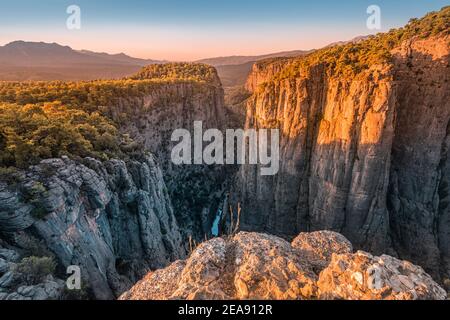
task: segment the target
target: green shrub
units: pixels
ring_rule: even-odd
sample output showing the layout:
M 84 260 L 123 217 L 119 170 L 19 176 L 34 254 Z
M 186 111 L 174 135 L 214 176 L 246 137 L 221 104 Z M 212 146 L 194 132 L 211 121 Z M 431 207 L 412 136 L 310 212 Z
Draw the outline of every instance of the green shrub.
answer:
M 23 106 L 8 104 L 0 105 L 0 135 L 3 143 L 0 143 L 0 166 L 11 166 L 25 168 L 32 164 L 38 163 L 41 159 L 56 158 L 65 155 L 72 157 L 95 157 L 103 160 L 121 155 L 120 145 L 122 140 L 121 135 L 111 121 L 96 112 L 88 113 L 80 110 L 70 109 L 58 103 L 47 103 L 43 105 L 30 104 Z
M 445 278 L 443 281 L 444 287 L 449 293 L 450 291 L 450 280 L 449 278 Z
M 0 167 L 0 180 L 6 182 L 7 185 L 11 187 L 15 187 L 20 181 L 20 175 L 16 167 Z
M 36 204 L 34 204 L 34 206 L 30 214 L 36 219 L 40 220 L 45 218 L 48 214 L 49 213 L 48 211 L 42 204 L 38 203 Z
M 50 251 L 49 251 L 47 246 L 43 240 L 39 240 L 34 236 L 24 232 L 20 232 L 15 235 L 15 241 L 19 247 L 25 251 L 27 256 L 44 257 L 48 257 L 53 258 L 54 254 Z
M 41 282 L 49 275 L 53 275 L 55 271 L 56 265 L 53 259 L 48 257 L 41 257 L 31 256 L 22 259 L 21 262 L 16 265 L 15 271 L 21 274 L 22 279 L 29 285 L 33 285 L 37 284 Z
M 22 193 L 23 201 L 34 206 L 30 214 L 37 219 L 41 219 L 45 217 L 48 212 L 42 203 L 42 202 L 47 194 L 47 189 L 42 183 L 38 181 L 34 181 L 31 186 L 23 186 L 21 189 Z

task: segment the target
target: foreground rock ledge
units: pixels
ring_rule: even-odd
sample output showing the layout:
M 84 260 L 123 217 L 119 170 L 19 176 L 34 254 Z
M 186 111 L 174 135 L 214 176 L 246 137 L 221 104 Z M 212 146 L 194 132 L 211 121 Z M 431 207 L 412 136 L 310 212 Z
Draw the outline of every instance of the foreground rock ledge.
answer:
M 198 246 L 187 260 L 174 262 L 169 267 L 149 273 L 133 287 L 118 299 L 122 300 L 209 299 L 385 299 L 389 300 L 446 299 L 447 294 L 422 268 L 386 255 L 377 257 L 365 252 L 360 251 L 353 253 L 352 244 L 343 236 L 330 230 L 310 233 L 300 233 L 291 244 L 278 237 L 265 234 L 242 232 L 232 237 L 212 239 Z

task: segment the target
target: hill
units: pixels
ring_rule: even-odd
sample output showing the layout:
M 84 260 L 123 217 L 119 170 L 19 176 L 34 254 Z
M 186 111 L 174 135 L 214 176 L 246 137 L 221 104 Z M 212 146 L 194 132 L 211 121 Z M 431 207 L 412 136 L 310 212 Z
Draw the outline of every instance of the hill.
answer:
M 102 78 L 108 79 L 125 77 L 138 71 L 142 66 L 161 62 L 154 60 L 133 58 L 122 53 L 116 54 L 98 53 L 84 50 L 80 51 L 75 50 L 68 46 L 64 46 L 54 43 L 15 41 L 0 47 L 0 80 L 18 81 L 35 80 L 92 80 Z

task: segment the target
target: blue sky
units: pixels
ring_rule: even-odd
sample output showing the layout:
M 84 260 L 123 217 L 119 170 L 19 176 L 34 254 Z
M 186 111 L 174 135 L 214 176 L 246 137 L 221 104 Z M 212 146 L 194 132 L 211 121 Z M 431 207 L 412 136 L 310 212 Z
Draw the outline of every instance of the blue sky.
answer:
M 346 1 L 318 0 L 279 0 L 275 1 L 255 0 L 230 0 L 224 1 L 208 0 L 162 0 L 158 1 L 148 0 L 38 0 L 23 0 L 5 1 L 1 0 L 0 5 L 0 45 L 16 40 L 55 42 L 71 46 L 77 49 L 87 49 L 112 53 L 123 52 L 134 56 L 159 59 L 192 60 L 207 57 L 229 55 L 250 55 L 289 50 L 318 48 L 334 41 L 347 40 L 359 35 L 364 35 L 374 32 L 366 28 L 367 6 L 374 4 L 381 7 L 382 31 L 404 25 L 411 17 L 420 17 L 429 12 L 450 4 L 449 0 L 350 0 Z M 68 16 L 65 9 L 72 4 L 77 4 L 81 9 L 81 30 L 67 30 L 65 23 Z

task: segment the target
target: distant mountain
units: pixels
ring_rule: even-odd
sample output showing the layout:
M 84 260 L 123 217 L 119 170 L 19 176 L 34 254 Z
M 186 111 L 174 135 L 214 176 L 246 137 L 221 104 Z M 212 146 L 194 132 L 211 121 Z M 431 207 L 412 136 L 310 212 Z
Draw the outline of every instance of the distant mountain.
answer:
M 237 65 L 244 64 L 249 62 L 253 62 L 269 58 L 282 57 L 291 57 L 303 55 L 313 51 L 312 50 L 308 51 L 300 50 L 296 50 L 292 51 L 287 51 L 255 56 L 230 56 L 209 58 L 195 61 L 201 63 L 209 64 L 216 67 L 220 66 L 229 65 Z
M 14 80 L 18 81 L 29 80 L 88 80 L 100 78 L 118 78 L 130 75 L 136 72 L 143 66 L 150 64 L 161 63 L 161 61 L 133 58 L 122 53 L 118 54 L 97 53 L 85 50 L 79 51 L 75 50 L 68 46 L 63 46 L 55 43 L 15 41 L 0 47 L 0 80 Z
M 224 87 L 228 87 L 243 86 L 255 62 L 266 59 L 280 57 L 292 57 L 305 55 L 313 51 L 295 50 L 255 56 L 238 56 L 218 57 L 199 60 L 195 62 L 208 64 L 216 67 L 220 78 Z
M 123 53 L 116 54 L 100 53 L 94 52 L 87 50 L 82 50 L 78 52 L 94 57 L 105 59 L 112 62 L 131 64 L 134 64 L 144 66 L 151 64 L 158 64 L 166 62 L 167 61 L 163 61 L 148 59 L 143 59 L 131 57 Z

